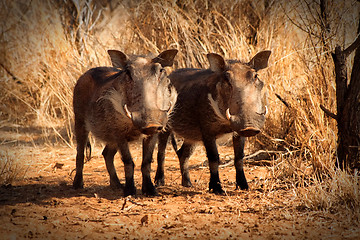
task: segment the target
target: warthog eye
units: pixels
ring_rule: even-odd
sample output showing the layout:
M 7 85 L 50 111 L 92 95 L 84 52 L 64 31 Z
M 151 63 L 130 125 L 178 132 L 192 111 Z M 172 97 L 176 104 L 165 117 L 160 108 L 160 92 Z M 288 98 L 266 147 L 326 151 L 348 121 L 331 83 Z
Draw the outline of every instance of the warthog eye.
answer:
M 224 71 L 225 80 L 230 83 L 231 81 L 231 76 L 230 72 L 226 71 L 225 73 Z
M 159 78 L 158 76 L 159 80 L 160 81 L 166 77 L 166 70 L 163 68 L 161 68 L 157 71 L 159 71 L 159 76 L 158 74 Z
M 253 81 L 253 72 L 251 71 L 247 71 L 246 73 L 246 77 L 249 81 Z

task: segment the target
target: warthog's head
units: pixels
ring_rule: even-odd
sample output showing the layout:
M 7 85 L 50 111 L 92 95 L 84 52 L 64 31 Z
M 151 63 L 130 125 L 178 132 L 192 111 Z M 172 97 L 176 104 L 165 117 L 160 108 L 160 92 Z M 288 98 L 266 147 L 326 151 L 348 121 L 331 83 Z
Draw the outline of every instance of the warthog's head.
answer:
M 253 136 L 259 133 L 264 124 L 267 111 L 266 102 L 266 92 L 264 89 L 264 84 L 259 78 L 257 72 L 258 70 L 266 68 L 268 65 L 268 61 L 271 51 L 262 51 L 257 54 L 247 63 L 242 63 L 236 60 L 231 60 L 225 61 L 220 55 L 212 53 L 207 55 L 210 65 L 211 70 L 221 75 L 220 80 L 216 85 L 215 96 L 210 95 L 208 96 L 215 113 L 224 121 L 230 122 L 230 127 L 240 135 L 248 137 Z
M 172 110 L 176 101 L 177 95 L 175 88 L 171 84 L 164 67 L 172 66 L 174 58 L 178 51 L 174 49 L 164 51 L 155 58 L 135 56 L 129 57 L 117 50 L 109 50 L 108 53 L 110 55 L 113 66 L 122 69 L 127 72 L 127 77 L 120 83 L 117 90 L 121 95 L 114 95 L 110 99 L 117 110 L 131 120 L 134 126 L 140 130 L 143 134 L 152 134 L 163 129 L 166 125 L 168 117 Z

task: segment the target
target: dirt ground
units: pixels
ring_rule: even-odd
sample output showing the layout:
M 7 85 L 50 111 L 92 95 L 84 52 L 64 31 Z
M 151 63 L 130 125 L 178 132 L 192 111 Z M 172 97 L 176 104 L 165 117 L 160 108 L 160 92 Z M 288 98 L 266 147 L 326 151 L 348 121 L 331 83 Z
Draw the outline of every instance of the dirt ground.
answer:
M 85 189 L 75 191 L 72 186 L 75 164 L 75 149 L 62 145 L 50 146 L 46 144 L 34 143 L 34 136 L 0 129 L 1 141 L 0 150 L 17 156 L 26 170 L 24 177 L 10 185 L 0 186 L 0 239 L 23 239 L 27 238 L 44 239 L 360 239 L 360 229 L 359 220 L 349 212 L 311 211 L 302 204 L 293 188 L 276 185 L 265 191 L 262 186 L 271 180 L 271 167 L 245 164 L 245 172 L 250 187 L 249 191 L 235 190 L 235 168 L 230 165 L 220 168 L 220 176 L 226 195 L 218 196 L 208 192 L 209 170 L 201 165 L 206 158 L 203 147 L 199 146 L 190 160 L 193 188 L 182 188 L 178 161 L 173 150 L 168 145 L 166 167 L 166 185 L 158 188 L 160 196 L 151 198 L 141 195 L 141 146 L 138 142 L 131 144 L 131 151 L 136 165 L 135 178 L 138 196 L 124 198 L 122 191 L 114 191 L 109 186 L 109 181 L 100 146 L 94 147 L 92 159 L 85 164 L 84 175 Z M 222 145 L 219 149 L 221 160 L 227 162 L 233 158 L 233 149 Z M 124 182 L 124 175 L 122 163 L 118 153 L 115 160 L 120 181 Z M 152 175 L 155 176 L 156 160 L 152 166 Z

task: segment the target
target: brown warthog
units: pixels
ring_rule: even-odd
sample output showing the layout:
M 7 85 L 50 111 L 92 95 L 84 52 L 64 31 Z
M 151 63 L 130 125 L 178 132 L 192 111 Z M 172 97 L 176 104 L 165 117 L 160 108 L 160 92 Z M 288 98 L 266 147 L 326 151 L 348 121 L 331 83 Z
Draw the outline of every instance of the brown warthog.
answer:
M 264 103 L 264 83 L 258 78 L 257 71 L 267 67 L 271 51 L 262 51 L 257 54 L 247 63 L 243 63 L 237 60 L 231 60 L 225 61 L 220 55 L 212 53 L 207 55 L 210 65 L 210 69 L 178 69 L 168 76 L 178 92 L 178 97 L 168 125 L 168 131 L 160 134 L 158 150 L 158 167 L 155 178 L 156 185 L 164 185 L 164 153 L 170 131 L 174 132 L 185 140 L 177 153 L 179 158 L 182 177 L 182 185 L 188 187 L 192 185 L 190 179 L 188 167 L 188 160 L 193 151 L 196 142 L 202 141 L 206 149 L 207 156 L 209 161 L 210 175 L 209 189 L 218 194 L 223 193 L 218 173 L 219 157 L 215 139 L 224 134 L 233 132 L 233 142 L 235 158 L 236 178 L 236 185 L 242 189 L 249 189 L 243 170 L 244 145 L 245 137 L 253 136 L 259 133 L 264 124 L 267 109 Z
M 88 70 L 78 80 L 74 89 L 73 103 L 75 118 L 75 131 L 77 144 L 76 167 L 76 173 L 73 184 L 74 188 L 83 188 L 83 180 L 84 151 L 90 130 L 95 137 L 103 141 L 106 145 L 102 153 L 104 157 L 107 170 L 110 176 L 110 185 L 114 188 L 122 188 L 114 167 L 114 156 L 118 149 L 124 163 L 125 177 L 126 181 L 123 195 L 133 195 L 137 192 L 134 183 L 134 165 L 127 142 L 137 139 L 145 134 L 143 141 L 143 159 L 141 168 L 143 177 L 142 192 L 147 195 L 157 195 L 156 190 L 150 178 L 152 155 L 156 141 L 155 135 L 165 127 L 170 113 L 176 100 L 177 94 L 175 89 L 168 78 L 164 67 L 172 65 L 178 50 L 166 50 L 154 58 L 138 56 L 129 57 L 120 51 L 108 50 L 114 67 L 99 67 Z

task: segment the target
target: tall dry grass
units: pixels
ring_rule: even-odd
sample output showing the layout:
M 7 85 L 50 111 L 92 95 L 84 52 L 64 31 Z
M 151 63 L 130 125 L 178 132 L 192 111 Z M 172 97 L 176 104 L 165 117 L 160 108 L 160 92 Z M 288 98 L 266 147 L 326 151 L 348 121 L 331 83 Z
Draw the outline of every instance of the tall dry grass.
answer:
M 89 68 L 110 64 L 106 49 L 119 49 L 129 54 L 155 52 L 170 48 L 176 48 L 180 51 L 176 58 L 175 68 L 186 67 L 208 67 L 206 52 L 216 52 L 227 58 L 234 58 L 247 61 L 258 51 L 268 49 L 272 51 L 269 67 L 259 74 L 265 82 L 269 93 L 268 106 L 270 111 L 263 134 L 249 141 L 250 150 L 263 149 L 284 151 L 274 157 L 278 163 L 274 167 L 274 176 L 281 180 L 296 181 L 303 186 L 329 175 L 336 176 L 333 167 L 336 160 L 336 123 L 322 112 L 318 105 L 322 104 L 334 112 L 336 108 L 333 63 L 330 55 L 336 44 L 346 47 L 355 39 L 358 20 L 358 6 L 355 1 L 329 1 L 327 20 L 328 25 L 324 26 L 319 14 L 319 4 L 315 1 L 260 1 L 254 2 L 246 0 L 234 1 L 210 1 L 206 0 L 184 1 L 95 1 L 0 1 L 0 17 L 7 20 L 0 23 L 0 72 L 1 80 L 0 97 L 1 125 L 25 126 L 30 125 L 52 130 L 59 140 L 73 148 L 73 134 L 72 89 L 78 77 Z

